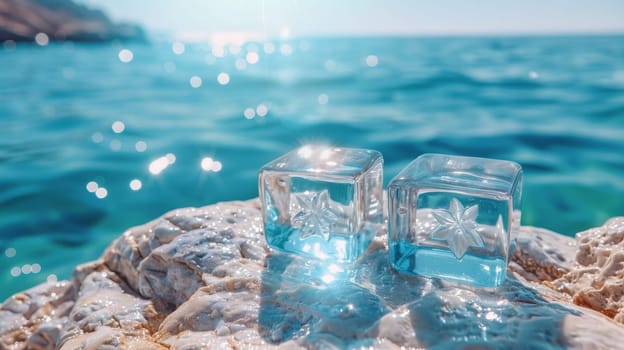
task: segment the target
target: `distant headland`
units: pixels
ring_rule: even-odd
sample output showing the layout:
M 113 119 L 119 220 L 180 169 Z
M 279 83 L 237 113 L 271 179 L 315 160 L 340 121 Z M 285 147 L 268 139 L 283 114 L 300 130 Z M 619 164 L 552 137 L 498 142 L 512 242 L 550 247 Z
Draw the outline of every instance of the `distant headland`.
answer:
M 35 41 L 37 34 L 42 33 L 46 34 L 49 40 L 93 42 L 116 40 L 146 40 L 145 32 L 139 25 L 127 23 L 114 23 L 102 10 L 92 9 L 69 0 L 0 0 L 0 42 L 9 40 L 18 41 Z

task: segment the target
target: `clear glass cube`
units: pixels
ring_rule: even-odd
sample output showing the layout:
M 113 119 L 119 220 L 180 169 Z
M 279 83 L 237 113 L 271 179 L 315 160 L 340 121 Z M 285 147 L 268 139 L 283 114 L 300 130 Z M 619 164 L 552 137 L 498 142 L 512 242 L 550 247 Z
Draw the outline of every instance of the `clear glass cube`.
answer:
M 383 159 L 380 153 L 374 150 L 342 148 L 315 145 L 307 145 L 290 152 L 262 167 L 259 173 L 259 189 L 262 206 L 265 232 L 268 245 L 276 249 L 318 259 L 351 262 L 356 260 L 366 249 L 383 223 L 383 182 L 382 173 Z
M 389 203 L 389 260 L 394 269 L 405 274 L 415 274 L 485 287 L 496 287 L 504 282 L 510 251 L 510 232 L 520 225 L 522 180 L 522 170 L 519 164 L 508 161 L 437 154 L 424 154 L 412 162 L 391 181 L 388 189 Z

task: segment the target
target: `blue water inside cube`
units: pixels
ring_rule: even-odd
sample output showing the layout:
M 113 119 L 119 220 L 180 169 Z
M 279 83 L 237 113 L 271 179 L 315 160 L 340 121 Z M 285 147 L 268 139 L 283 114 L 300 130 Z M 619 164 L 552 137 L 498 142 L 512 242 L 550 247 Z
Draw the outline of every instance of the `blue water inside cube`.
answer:
M 389 190 L 390 209 L 389 228 L 389 258 L 392 266 L 400 272 L 444 279 L 484 287 L 494 287 L 503 283 L 505 277 L 512 229 L 520 223 L 521 170 L 517 163 L 477 158 L 436 155 L 424 155 L 409 165 L 390 183 Z
M 278 250 L 323 260 L 352 261 L 357 260 L 367 248 L 382 224 L 383 217 L 382 186 L 382 156 L 376 151 L 353 149 L 316 147 L 306 146 L 306 148 L 296 150 L 266 165 L 260 172 L 260 191 L 263 206 L 265 233 L 268 244 Z

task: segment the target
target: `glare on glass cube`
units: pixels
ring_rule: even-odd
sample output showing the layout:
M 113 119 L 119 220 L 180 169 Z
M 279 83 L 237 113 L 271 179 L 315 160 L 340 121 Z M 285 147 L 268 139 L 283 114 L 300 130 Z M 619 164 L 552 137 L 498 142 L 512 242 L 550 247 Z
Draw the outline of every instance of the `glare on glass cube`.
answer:
M 388 189 L 389 203 L 389 259 L 392 267 L 402 273 L 420 275 L 485 287 L 496 287 L 504 282 L 510 251 L 510 232 L 520 225 L 522 180 L 522 170 L 519 164 L 510 161 L 436 154 L 424 154 L 405 167 L 391 182 Z
M 371 150 L 333 147 L 316 145 L 307 145 L 288 153 L 262 167 L 259 174 L 259 191 L 262 204 L 265 233 L 269 246 L 282 251 L 319 259 L 350 262 L 356 260 L 366 249 L 383 222 L 383 184 L 382 173 L 383 159 L 379 152 Z

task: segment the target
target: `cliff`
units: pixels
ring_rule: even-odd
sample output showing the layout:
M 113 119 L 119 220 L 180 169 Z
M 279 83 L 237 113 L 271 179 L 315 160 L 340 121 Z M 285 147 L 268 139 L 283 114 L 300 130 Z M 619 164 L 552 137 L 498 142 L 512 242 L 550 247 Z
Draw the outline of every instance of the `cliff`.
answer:
M 145 33 L 139 26 L 132 24 L 114 23 L 101 11 L 88 8 L 82 5 L 77 4 L 70 0 L 0 0 L 0 43 L 7 40 L 20 41 L 33 41 L 37 33 L 45 33 L 52 40 L 88 41 L 127 40 L 145 40 Z

